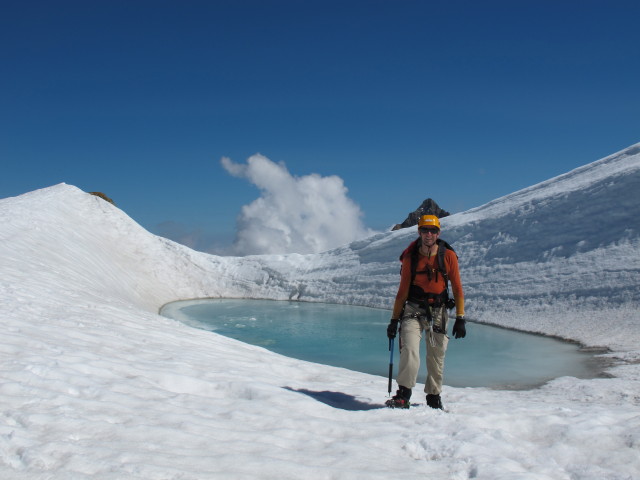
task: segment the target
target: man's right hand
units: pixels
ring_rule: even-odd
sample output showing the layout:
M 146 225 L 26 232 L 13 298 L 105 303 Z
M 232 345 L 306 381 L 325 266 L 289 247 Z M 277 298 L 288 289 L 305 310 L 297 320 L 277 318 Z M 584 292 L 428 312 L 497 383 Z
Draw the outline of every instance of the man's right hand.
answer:
M 389 339 L 393 339 L 395 338 L 397 333 L 399 320 L 397 319 L 391 319 L 389 324 L 387 328 L 387 335 Z

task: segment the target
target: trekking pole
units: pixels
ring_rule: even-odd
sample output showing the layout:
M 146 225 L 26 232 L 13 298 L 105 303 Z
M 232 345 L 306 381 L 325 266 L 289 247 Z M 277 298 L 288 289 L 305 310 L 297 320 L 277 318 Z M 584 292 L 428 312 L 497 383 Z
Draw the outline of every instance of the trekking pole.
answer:
M 388 394 L 390 395 L 392 388 L 393 365 L 394 343 L 394 339 L 390 337 L 389 342 L 390 357 L 389 366 L 388 387 Z

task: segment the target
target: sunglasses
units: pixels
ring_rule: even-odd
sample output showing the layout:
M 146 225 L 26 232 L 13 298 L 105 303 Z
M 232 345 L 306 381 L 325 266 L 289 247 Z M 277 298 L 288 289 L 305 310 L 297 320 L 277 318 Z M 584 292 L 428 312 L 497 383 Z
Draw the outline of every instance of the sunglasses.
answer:
M 431 227 L 420 227 L 419 230 L 420 233 L 431 233 L 431 234 L 435 235 L 439 233 L 439 229 Z

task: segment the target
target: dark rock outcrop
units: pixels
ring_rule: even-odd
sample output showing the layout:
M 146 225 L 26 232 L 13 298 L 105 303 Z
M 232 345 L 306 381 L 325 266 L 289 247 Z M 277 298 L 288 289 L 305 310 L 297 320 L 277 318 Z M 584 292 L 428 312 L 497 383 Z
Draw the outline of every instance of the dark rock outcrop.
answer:
M 108 196 L 101 192 L 88 192 L 92 195 L 99 197 L 115 206 L 115 204 L 112 199 L 108 197 Z
M 424 215 L 436 215 L 439 219 L 450 215 L 450 213 L 440 208 L 436 202 L 430 198 L 428 198 L 413 212 L 409 213 L 408 217 L 400 224 L 396 224 L 392 229 L 393 230 L 410 227 L 417 225 L 420 217 Z

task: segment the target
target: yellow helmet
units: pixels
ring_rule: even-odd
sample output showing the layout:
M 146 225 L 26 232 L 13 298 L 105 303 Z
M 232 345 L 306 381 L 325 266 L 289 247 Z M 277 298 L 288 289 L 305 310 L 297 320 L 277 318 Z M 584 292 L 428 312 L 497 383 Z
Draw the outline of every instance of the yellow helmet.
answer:
M 440 223 L 438 217 L 437 217 L 433 215 L 424 215 L 420 217 L 418 224 L 418 228 L 425 227 L 435 227 L 439 229 L 440 231 Z

